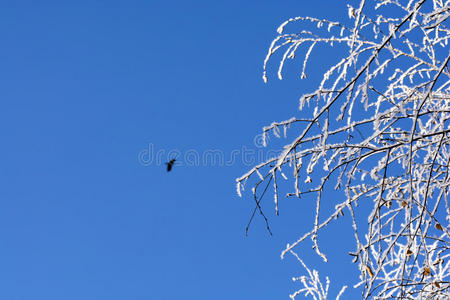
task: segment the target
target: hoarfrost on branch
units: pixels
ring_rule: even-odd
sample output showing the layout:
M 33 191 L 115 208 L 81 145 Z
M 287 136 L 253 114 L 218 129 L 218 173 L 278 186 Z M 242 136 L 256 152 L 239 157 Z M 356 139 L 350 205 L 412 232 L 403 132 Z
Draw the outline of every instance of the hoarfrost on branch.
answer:
M 315 218 L 310 231 L 286 247 L 281 256 L 291 252 L 308 271 L 309 277 L 299 277 L 304 287 L 291 295 L 292 300 L 300 293 L 324 300 L 328 292 L 328 278 L 325 289 L 320 282 L 318 274 L 310 271 L 294 251 L 308 238 L 312 240 L 315 251 L 326 262 L 326 254 L 320 250 L 317 236 L 333 221 L 344 215 L 352 220 L 355 244 L 351 254 L 360 271 L 360 281 L 354 285 L 362 288 L 362 298 L 443 299 L 449 296 L 450 280 L 449 222 L 450 218 L 448 201 L 450 149 L 450 109 L 449 30 L 447 26 L 450 13 L 450 1 L 436 0 L 362 0 L 357 8 L 348 5 L 348 15 L 354 25 L 346 26 L 338 22 L 308 17 L 298 17 L 287 20 L 277 29 L 278 35 L 271 44 L 264 62 L 263 80 L 268 82 L 268 64 L 274 54 L 281 53 L 277 76 L 282 80 L 285 63 L 303 49 L 304 54 L 300 77 L 306 78 L 310 58 L 318 47 L 348 47 L 346 54 L 326 71 L 316 91 L 303 95 L 300 100 L 300 110 L 315 105 L 312 117 L 305 119 L 292 118 L 263 128 L 264 136 L 291 126 L 299 130 L 296 138 L 286 145 L 279 156 L 259 164 L 237 180 L 238 194 L 254 178 L 252 197 L 255 204 L 252 219 L 256 212 L 262 215 L 270 232 L 268 220 L 259 204 L 270 185 L 273 190 L 277 215 L 281 199 L 278 194 L 282 192 L 277 183 L 277 174 L 291 174 L 293 186 L 287 197 L 301 197 L 306 194 L 316 194 Z M 336 205 L 333 213 L 324 216 L 319 215 L 323 193 L 328 188 L 345 191 L 345 199 Z M 286 33 L 289 28 L 311 28 L 311 23 L 317 25 L 315 30 Z M 372 210 L 368 213 L 357 206 L 363 201 L 371 203 Z M 368 224 L 367 229 L 358 227 L 360 218 Z M 320 177 L 312 175 L 322 165 L 320 173 Z M 395 11 L 395 15 L 387 15 L 389 11 Z

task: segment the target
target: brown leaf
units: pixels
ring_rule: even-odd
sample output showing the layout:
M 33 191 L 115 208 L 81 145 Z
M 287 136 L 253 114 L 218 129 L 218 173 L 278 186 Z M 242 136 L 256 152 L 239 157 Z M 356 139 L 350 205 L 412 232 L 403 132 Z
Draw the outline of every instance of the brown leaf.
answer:
M 409 248 L 406 252 L 407 257 L 408 256 L 411 256 L 413 253 Z
M 439 282 L 434 282 L 434 285 L 438 288 L 440 288 L 440 286 Z
M 438 223 L 436 223 L 435 226 L 436 229 L 439 230 L 443 231 L 443 227 Z
M 425 275 L 426 276 L 431 274 L 431 269 L 428 267 L 424 267 L 423 271 L 423 275 Z
M 401 206 L 403 207 L 407 207 L 407 202 L 406 201 L 402 201 Z
M 369 274 L 371 278 L 374 276 L 374 275 L 370 267 L 368 266 L 366 266 L 367 273 Z

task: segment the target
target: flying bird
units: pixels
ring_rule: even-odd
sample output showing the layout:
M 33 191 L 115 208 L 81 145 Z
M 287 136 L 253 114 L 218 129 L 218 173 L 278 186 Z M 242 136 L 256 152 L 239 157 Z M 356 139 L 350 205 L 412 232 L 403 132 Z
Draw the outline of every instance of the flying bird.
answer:
M 170 172 L 176 160 L 177 159 L 171 159 L 169 162 L 165 163 L 167 166 L 167 172 Z

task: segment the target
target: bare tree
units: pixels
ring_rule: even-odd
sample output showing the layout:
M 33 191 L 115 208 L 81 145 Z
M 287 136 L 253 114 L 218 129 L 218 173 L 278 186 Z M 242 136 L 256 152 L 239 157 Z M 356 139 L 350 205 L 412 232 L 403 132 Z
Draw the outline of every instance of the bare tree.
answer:
M 293 118 L 263 128 L 264 138 L 271 133 L 280 137 L 280 130 L 298 130 L 297 137 L 284 147 L 280 155 L 257 165 L 237 180 L 237 192 L 241 196 L 246 184 L 250 184 L 255 207 L 249 225 L 256 213 L 263 217 L 270 233 L 269 224 L 260 204 L 269 186 L 273 190 L 276 214 L 279 208 L 280 176 L 292 182 L 292 190 L 287 192 L 287 197 L 301 197 L 306 194 L 316 194 L 315 218 L 310 230 L 286 247 L 281 256 L 291 252 L 307 270 L 309 277 L 301 277 L 304 287 L 291 295 L 292 300 L 301 293 L 312 295 L 316 299 L 326 299 L 329 280 L 323 289 L 317 274 L 309 270 L 295 251 L 307 238 L 311 239 L 316 253 L 326 261 L 326 256 L 320 249 L 317 235 L 347 210 L 346 217 L 351 218 L 356 248 L 350 254 L 359 267 L 360 281 L 354 285 L 362 289 L 362 299 L 449 299 L 450 278 L 449 209 L 448 199 L 450 148 L 450 80 L 448 39 L 450 32 L 446 25 L 450 14 L 449 0 L 361 0 L 358 8 L 347 5 L 351 26 L 346 26 L 339 22 L 308 17 L 298 17 L 287 20 L 277 30 L 278 36 L 273 40 L 264 63 L 263 79 L 266 83 L 268 63 L 274 54 L 280 53 L 278 76 L 281 80 L 284 63 L 305 49 L 301 77 L 306 79 L 306 69 L 310 56 L 318 45 L 348 48 L 345 55 L 324 73 L 316 91 L 303 95 L 300 100 L 300 110 L 311 109 L 312 117 L 303 119 Z M 324 192 L 331 188 L 345 191 L 345 199 L 334 206 L 333 213 L 325 216 L 320 215 Z M 312 23 L 318 27 L 314 30 L 286 33 L 287 28 L 310 28 Z M 370 202 L 373 209 L 369 212 L 359 207 L 362 202 Z

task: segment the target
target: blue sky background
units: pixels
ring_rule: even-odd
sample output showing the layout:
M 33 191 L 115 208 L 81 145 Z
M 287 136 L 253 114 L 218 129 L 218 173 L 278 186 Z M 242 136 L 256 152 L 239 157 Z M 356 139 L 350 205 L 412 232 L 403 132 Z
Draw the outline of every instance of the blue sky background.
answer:
M 241 161 L 225 166 L 179 164 L 168 174 L 161 164 L 140 162 L 138 157 L 149 145 L 169 156 L 168 150 L 205 152 L 209 149 L 221 150 L 227 160 L 234 149 L 254 148 L 253 139 L 266 124 L 302 115 L 297 110 L 300 95 L 313 89 L 314 85 L 299 78 L 300 62 L 290 64 L 285 81 L 276 80 L 276 63 L 272 64 L 269 83 L 265 85 L 261 79 L 263 58 L 279 24 L 288 18 L 300 15 L 348 21 L 345 2 L 331 0 L 305 1 L 23 1 L 1 1 L 0 8 L 0 129 L 2 137 L 0 179 L 0 298 L 5 300 L 142 299 L 285 299 L 299 286 L 290 279 L 305 273 L 292 257 L 280 260 L 281 250 L 311 227 L 313 202 L 282 198 L 280 218 L 274 215 L 272 197 L 265 200 L 265 210 L 270 219 L 274 237 L 268 236 L 261 218 L 256 218 L 247 238 L 244 231 L 253 207 L 249 197 L 237 198 L 234 181 L 251 167 Z M 357 269 L 345 251 L 353 251 L 352 234 L 336 226 L 319 238 L 331 262 L 327 265 L 320 264 L 320 259 L 307 251 L 300 253 L 307 263 L 331 278 L 331 297 L 345 284 L 352 285 L 357 281 Z M 315 63 L 327 62 L 330 52 L 318 50 Z M 324 70 L 319 67 L 308 69 L 312 78 Z M 337 245 L 344 247 L 345 252 L 334 251 Z

